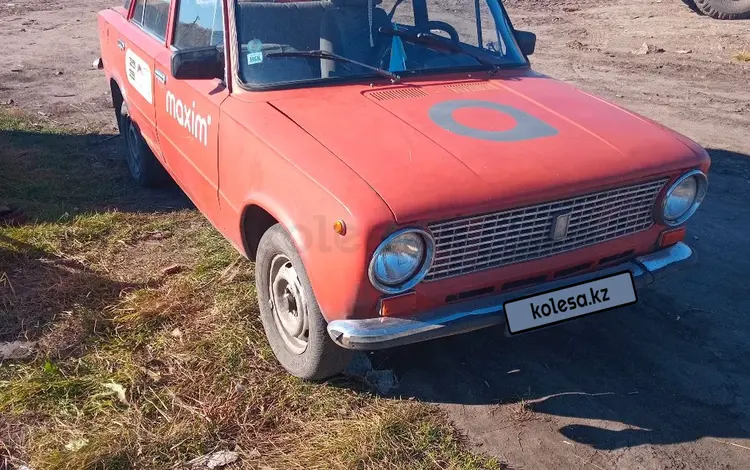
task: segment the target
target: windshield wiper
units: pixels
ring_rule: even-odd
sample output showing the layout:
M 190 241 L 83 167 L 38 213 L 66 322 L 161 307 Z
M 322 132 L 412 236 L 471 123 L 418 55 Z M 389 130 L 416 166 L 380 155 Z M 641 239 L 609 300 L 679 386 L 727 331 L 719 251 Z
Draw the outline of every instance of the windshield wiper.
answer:
M 330 52 L 321 50 L 312 50 L 308 51 L 296 51 L 274 52 L 266 54 L 266 57 L 307 57 L 325 59 L 350 63 L 372 71 L 379 75 L 389 79 L 393 83 L 399 83 L 401 80 L 400 76 L 389 71 L 360 62 L 353 59 Z
M 428 48 L 442 52 L 448 52 L 468 55 L 478 61 L 480 64 L 492 67 L 494 71 L 499 65 L 491 61 L 482 55 L 462 47 L 458 44 L 434 34 L 429 33 L 408 31 L 385 27 L 381 27 L 378 31 L 382 34 L 388 36 L 397 36 L 402 39 L 417 45 L 422 45 Z

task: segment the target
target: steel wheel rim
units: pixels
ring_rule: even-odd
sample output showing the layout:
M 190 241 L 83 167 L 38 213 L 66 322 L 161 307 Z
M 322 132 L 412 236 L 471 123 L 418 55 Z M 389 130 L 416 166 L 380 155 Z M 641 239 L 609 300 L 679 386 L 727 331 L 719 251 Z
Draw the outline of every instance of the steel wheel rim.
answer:
M 138 163 L 137 149 L 138 143 L 138 136 L 136 127 L 129 119 L 126 126 L 127 151 L 127 159 L 129 167 L 133 176 L 138 177 L 140 174 L 140 169 Z
M 270 273 L 269 297 L 275 325 L 287 348 L 291 352 L 298 355 L 304 353 L 307 347 L 309 335 L 309 318 L 307 304 L 301 282 L 289 258 L 282 254 L 278 254 L 271 260 Z

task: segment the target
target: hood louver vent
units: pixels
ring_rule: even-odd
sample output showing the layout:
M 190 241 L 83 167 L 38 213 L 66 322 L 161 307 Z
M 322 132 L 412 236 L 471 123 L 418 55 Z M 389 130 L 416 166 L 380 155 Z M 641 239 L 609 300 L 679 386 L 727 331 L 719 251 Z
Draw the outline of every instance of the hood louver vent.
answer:
M 378 101 L 406 99 L 419 98 L 427 96 L 429 95 L 419 88 L 413 87 L 404 87 L 372 92 L 368 93 L 368 96 Z
M 458 83 L 446 85 L 443 87 L 457 93 L 461 93 L 483 91 L 489 91 L 498 89 L 492 83 L 488 82 L 472 82 L 468 83 Z

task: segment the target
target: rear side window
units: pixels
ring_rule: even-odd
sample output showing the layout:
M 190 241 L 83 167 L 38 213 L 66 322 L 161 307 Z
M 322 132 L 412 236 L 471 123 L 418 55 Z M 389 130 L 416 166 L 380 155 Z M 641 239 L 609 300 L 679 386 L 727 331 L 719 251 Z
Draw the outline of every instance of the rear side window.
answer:
M 132 21 L 140 26 L 146 31 L 159 39 L 164 40 L 166 34 L 169 12 L 169 0 L 135 0 L 135 9 Z
M 221 0 L 178 0 L 177 9 L 177 21 L 174 34 L 174 46 L 178 49 L 186 49 L 222 45 L 224 36 L 224 26 Z
M 125 0 L 124 5 L 125 10 L 129 10 L 131 4 L 131 0 Z

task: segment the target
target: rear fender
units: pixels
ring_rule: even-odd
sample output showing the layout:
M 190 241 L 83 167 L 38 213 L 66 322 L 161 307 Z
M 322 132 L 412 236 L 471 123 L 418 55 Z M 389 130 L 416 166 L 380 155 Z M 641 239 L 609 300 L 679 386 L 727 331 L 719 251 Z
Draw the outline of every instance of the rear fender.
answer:
M 107 76 L 108 83 L 114 82 L 118 88 L 123 98 L 123 103 L 128 103 L 127 88 L 123 85 L 123 81 L 121 77 L 116 73 Z

